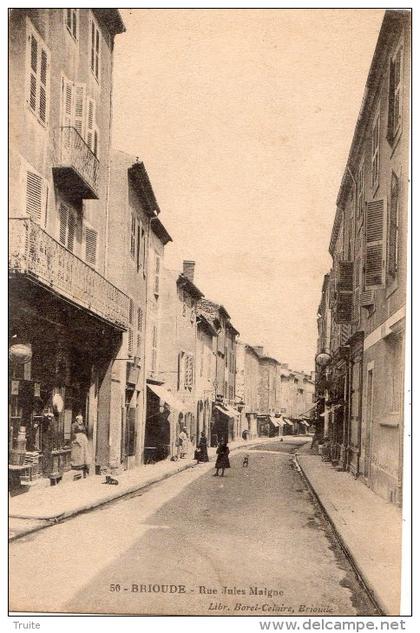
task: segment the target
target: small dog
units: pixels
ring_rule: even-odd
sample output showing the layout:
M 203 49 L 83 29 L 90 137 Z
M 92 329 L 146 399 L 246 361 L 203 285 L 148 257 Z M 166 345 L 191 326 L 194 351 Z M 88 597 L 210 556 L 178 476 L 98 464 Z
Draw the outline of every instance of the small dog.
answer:
M 115 485 L 119 485 L 119 484 L 118 480 L 108 475 L 107 474 L 106 479 L 103 483 L 102 481 L 103 484 Z
M 249 464 L 249 456 L 247 455 L 245 455 L 243 459 L 242 466 L 244 468 L 248 468 Z

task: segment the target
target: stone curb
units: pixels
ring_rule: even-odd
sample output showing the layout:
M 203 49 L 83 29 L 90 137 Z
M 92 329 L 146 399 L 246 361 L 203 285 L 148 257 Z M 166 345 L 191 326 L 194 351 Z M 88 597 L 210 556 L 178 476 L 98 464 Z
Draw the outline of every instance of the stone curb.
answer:
M 128 495 L 178 474 L 197 465 L 195 461 L 191 461 L 177 468 L 176 470 L 161 474 L 144 481 L 134 484 L 123 490 L 119 489 L 106 497 L 101 498 L 74 508 L 68 511 L 40 518 L 15 515 L 9 515 L 9 518 L 36 521 L 44 521 L 47 523 L 27 528 L 8 537 L 9 543 L 27 535 L 49 527 L 78 514 L 84 513 Z M 231 448 L 231 452 L 248 449 L 267 442 L 256 442 Z M 214 457 L 210 457 L 210 462 L 215 461 Z
M 295 453 L 294 459 L 298 470 L 304 479 L 311 492 L 317 501 L 324 516 L 330 525 L 340 545 L 351 565 L 357 577 L 377 609 L 380 615 L 384 616 L 391 615 L 399 615 L 397 614 L 390 614 L 389 610 L 378 595 L 374 588 L 369 581 L 366 575 L 357 560 L 357 556 L 349 547 L 346 543 L 339 529 L 333 519 L 331 515 L 326 508 L 321 498 L 313 486 L 301 463 L 298 461 L 299 454 Z

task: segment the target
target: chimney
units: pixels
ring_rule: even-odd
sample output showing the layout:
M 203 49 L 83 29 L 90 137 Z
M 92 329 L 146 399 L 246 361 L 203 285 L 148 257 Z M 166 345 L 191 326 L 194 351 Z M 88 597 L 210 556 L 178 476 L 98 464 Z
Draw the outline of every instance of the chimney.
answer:
M 262 346 L 254 346 L 255 351 L 261 356 L 263 355 L 264 351 L 264 347 Z
M 191 282 L 194 283 L 194 279 L 195 261 L 191 261 L 185 260 L 183 262 L 183 273 L 186 278 Z

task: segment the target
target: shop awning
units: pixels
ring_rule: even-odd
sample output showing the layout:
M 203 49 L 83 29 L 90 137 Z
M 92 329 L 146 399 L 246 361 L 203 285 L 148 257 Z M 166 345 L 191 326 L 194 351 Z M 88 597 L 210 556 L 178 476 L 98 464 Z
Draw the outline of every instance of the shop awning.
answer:
M 289 425 L 293 425 L 293 422 L 287 418 L 284 418 L 284 422 Z
M 235 417 L 240 415 L 238 411 L 232 407 L 228 405 L 223 405 L 223 408 L 228 412 L 230 416 Z
M 268 416 L 268 417 L 270 421 L 273 425 L 273 426 L 277 428 L 280 427 L 280 424 L 278 419 L 272 416 Z
M 225 416 L 229 418 L 234 418 L 235 416 L 236 415 L 229 410 L 231 409 L 222 405 L 215 405 L 214 408 L 215 409 Z
M 300 421 L 304 426 L 308 427 L 310 426 L 308 422 L 306 420 L 302 420 Z
M 169 406 L 171 408 L 176 410 L 180 412 L 188 410 L 188 407 L 182 402 L 176 399 L 172 392 L 163 385 L 147 384 L 147 387 Z

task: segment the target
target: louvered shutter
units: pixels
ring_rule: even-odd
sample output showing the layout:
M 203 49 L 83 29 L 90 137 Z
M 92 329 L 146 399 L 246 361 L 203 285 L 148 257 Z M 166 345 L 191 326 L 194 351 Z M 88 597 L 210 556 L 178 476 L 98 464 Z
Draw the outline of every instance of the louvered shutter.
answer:
M 67 222 L 68 210 L 67 206 L 61 203 L 59 209 L 59 242 L 66 246 L 67 230 Z
M 386 202 L 385 200 L 372 201 L 367 203 L 366 214 L 366 230 L 365 269 L 365 288 L 367 289 L 382 286 L 384 282 L 384 239 L 385 229 L 384 225 L 386 216 L 385 212 Z
M 62 120 L 62 127 L 68 127 L 72 126 L 73 120 L 73 84 L 68 79 L 63 76 L 62 79 L 62 102 L 61 106 Z
M 336 283 L 337 291 L 336 312 L 335 319 L 337 323 L 348 323 L 352 321 L 353 299 L 353 262 L 345 261 L 339 261 L 337 267 L 337 279 Z
M 47 100 L 48 90 L 48 63 L 49 65 L 48 55 L 47 51 L 42 47 L 40 56 L 39 91 L 39 116 L 43 123 L 46 123 L 48 111 L 47 112 L 48 104 Z
M 35 36 L 32 33 L 30 36 L 30 60 L 29 93 L 29 104 L 32 110 L 36 113 L 37 105 L 37 90 L 38 58 L 38 42 Z
M 35 222 L 42 224 L 44 219 L 45 209 L 45 198 L 44 189 L 45 187 L 43 179 L 40 175 L 33 172 L 34 171 L 26 170 L 26 211 Z
M 75 128 L 82 138 L 84 138 L 84 121 L 85 99 L 85 85 L 80 83 L 74 84 L 74 109 L 73 124 Z
M 394 276 L 398 269 L 398 215 L 399 193 L 399 180 L 396 175 L 392 172 L 391 187 L 391 197 L 388 222 L 388 242 L 387 267 L 389 275 Z
M 86 226 L 85 229 L 85 258 L 86 262 L 93 266 L 96 266 L 97 248 L 97 231 L 91 228 Z
M 72 253 L 74 249 L 74 240 L 76 231 L 77 223 L 75 214 L 70 210 L 68 212 L 68 228 L 67 243 L 67 247 Z
M 95 102 L 92 98 L 88 97 L 87 102 L 87 109 L 86 132 L 86 142 L 93 153 L 94 151 L 94 147 L 95 139 L 94 135 L 95 129 L 95 112 L 96 106 Z

